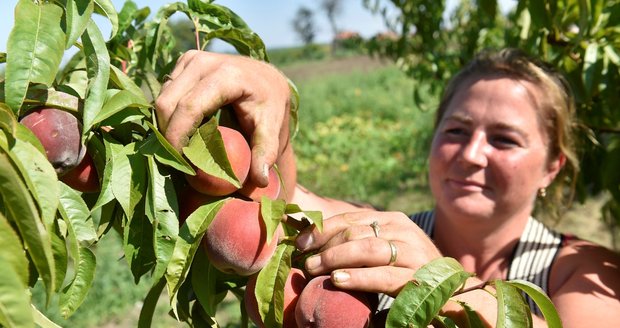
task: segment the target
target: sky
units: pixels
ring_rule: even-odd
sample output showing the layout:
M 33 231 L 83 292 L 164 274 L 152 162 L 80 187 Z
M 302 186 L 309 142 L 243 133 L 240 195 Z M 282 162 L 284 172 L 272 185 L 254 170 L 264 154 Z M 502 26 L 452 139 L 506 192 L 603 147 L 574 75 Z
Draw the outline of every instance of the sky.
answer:
M 251 29 L 262 38 L 268 49 L 300 45 L 301 41 L 293 31 L 292 22 L 296 12 L 302 5 L 315 12 L 315 22 L 319 30 L 314 42 L 320 43 L 329 42 L 333 36 L 325 15 L 319 8 L 319 1 L 312 0 L 218 0 L 214 2 L 228 7 L 244 19 Z M 382 18 L 378 15 L 374 15 L 362 5 L 363 0 L 343 0 L 344 5 L 338 24 L 339 29 L 356 31 L 364 37 L 369 37 L 385 29 Z M 13 10 L 18 0 L 0 0 L 0 14 L 6 18 L 0 20 L 0 52 L 5 52 L 7 39 L 14 22 Z M 176 2 L 173 0 L 134 0 L 139 7 L 149 6 L 153 13 L 165 4 Z M 120 10 L 125 0 L 112 0 L 116 9 Z M 513 0 L 500 0 L 500 6 L 505 7 L 517 1 Z M 105 35 L 109 35 L 109 25 L 99 24 Z M 447 7 L 451 8 L 456 0 L 447 0 Z
M 315 11 L 315 22 L 319 29 L 315 42 L 321 43 L 331 41 L 331 31 L 324 13 L 319 11 L 319 1 L 298 0 L 217 0 L 214 2 L 228 7 L 244 19 L 251 29 L 261 37 L 268 48 L 287 47 L 301 44 L 292 27 L 292 20 L 298 8 L 302 5 Z M 344 6 L 340 19 L 339 28 L 358 31 L 365 38 L 385 29 L 381 17 L 372 15 L 362 4 L 362 0 L 344 0 Z M 14 10 L 17 0 L 0 0 L 0 14 L 6 18 L 0 20 L 0 51 L 6 51 L 6 45 L 10 31 L 14 23 Z M 176 2 L 173 0 L 134 0 L 139 7 L 149 6 L 153 13 L 165 4 Z M 117 11 L 122 8 L 124 0 L 112 0 Z M 109 27 L 100 23 L 100 27 L 104 32 L 109 31 Z

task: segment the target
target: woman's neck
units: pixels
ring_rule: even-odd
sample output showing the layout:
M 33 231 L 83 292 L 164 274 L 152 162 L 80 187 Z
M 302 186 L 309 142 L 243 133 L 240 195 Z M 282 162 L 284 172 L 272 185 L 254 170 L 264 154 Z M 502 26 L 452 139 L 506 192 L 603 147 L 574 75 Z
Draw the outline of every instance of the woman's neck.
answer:
M 513 252 L 527 223 L 528 215 L 523 215 L 507 219 L 497 220 L 491 219 L 483 220 L 471 218 L 456 217 L 449 217 L 440 210 L 436 209 L 436 218 L 433 238 L 437 246 L 444 256 L 453 257 L 461 263 L 466 271 L 476 273 L 479 278 L 484 280 L 497 279 L 505 279 Z

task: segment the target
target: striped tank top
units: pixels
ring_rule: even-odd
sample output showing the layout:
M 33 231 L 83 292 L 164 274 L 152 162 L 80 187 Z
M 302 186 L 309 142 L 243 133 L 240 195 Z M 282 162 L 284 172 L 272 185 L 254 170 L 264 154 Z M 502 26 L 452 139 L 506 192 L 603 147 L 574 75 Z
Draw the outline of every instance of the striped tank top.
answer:
M 514 250 L 509 265 L 507 280 L 524 280 L 532 283 L 540 287 L 544 292 L 548 294 L 548 284 L 550 271 L 554 260 L 563 243 L 565 236 L 550 229 L 542 223 L 534 218 L 530 217 L 522 234 L 519 241 Z M 435 219 L 433 210 L 414 214 L 410 218 L 432 239 Z M 394 300 L 390 297 L 385 295 L 381 295 L 379 307 L 381 309 L 388 308 Z M 527 301 L 533 314 L 541 315 L 540 309 L 536 305 L 532 299 L 525 295 Z

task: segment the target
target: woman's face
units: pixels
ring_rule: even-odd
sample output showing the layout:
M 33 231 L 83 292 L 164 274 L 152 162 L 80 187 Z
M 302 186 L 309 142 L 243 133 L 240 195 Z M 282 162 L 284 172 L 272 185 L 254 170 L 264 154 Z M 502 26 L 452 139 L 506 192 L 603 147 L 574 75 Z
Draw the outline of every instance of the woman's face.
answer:
M 548 186 L 560 169 L 559 160 L 548 160 L 547 139 L 536 114 L 536 106 L 541 92 L 531 83 L 499 76 L 485 79 L 470 79 L 455 94 L 439 124 L 432 143 L 429 174 L 431 187 L 439 211 L 450 216 L 488 219 L 493 218 L 508 218 L 515 215 L 530 215 L 538 189 Z

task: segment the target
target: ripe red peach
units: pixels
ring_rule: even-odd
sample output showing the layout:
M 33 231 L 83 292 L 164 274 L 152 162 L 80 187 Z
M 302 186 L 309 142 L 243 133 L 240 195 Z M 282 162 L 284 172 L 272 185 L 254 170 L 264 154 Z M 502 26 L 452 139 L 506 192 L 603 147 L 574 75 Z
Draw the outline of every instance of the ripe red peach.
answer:
M 262 196 L 265 196 L 273 200 L 277 199 L 280 193 L 281 185 L 278 175 L 277 171 L 272 167 L 269 171 L 269 181 L 267 187 L 259 187 L 249 179 L 238 192 L 242 195 L 247 197 L 255 201 L 260 201 Z
M 45 150 L 48 159 L 55 169 L 58 174 L 62 175 L 75 166 L 80 162 L 81 140 L 81 130 L 80 123 L 77 118 L 69 112 L 54 108 L 39 108 L 29 112 L 19 121 L 25 126 L 32 131 L 35 136 L 39 139 Z
M 242 186 L 245 181 L 249 172 L 251 160 L 251 150 L 245 138 L 239 131 L 223 126 L 218 126 L 218 130 L 221 134 L 225 150 L 233 171 Z M 231 194 L 239 189 L 231 183 L 221 178 L 216 177 L 196 168 L 196 175 L 186 175 L 187 182 L 196 190 L 205 194 L 213 196 L 223 196 Z
M 282 232 L 281 228 L 268 245 L 266 227 L 260 212 L 260 203 L 230 197 L 223 205 L 210 224 L 202 240 L 208 257 L 212 264 L 220 271 L 244 276 L 248 276 L 257 272 L 264 267 L 274 253 L 278 242 L 278 237 Z
M 63 182 L 74 189 L 86 193 L 90 193 L 100 191 L 100 185 L 97 171 L 92 157 L 87 152 L 78 165 L 70 170 L 59 178 Z
M 297 327 L 295 319 L 295 308 L 298 298 L 308 281 L 308 280 L 303 271 L 297 268 L 291 268 L 284 285 L 283 293 L 283 328 L 295 328 Z M 265 327 L 258 311 L 258 306 L 255 294 L 256 281 L 258 273 L 250 277 L 246 286 L 244 301 L 245 307 L 249 317 L 259 328 L 263 328 Z
M 306 286 L 299 297 L 296 307 L 295 314 L 297 324 L 299 328 L 318 327 L 349 327 L 353 328 L 358 327 L 368 327 L 371 321 L 372 311 L 370 301 L 366 293 L 355 291 L 347 291 L 339 289 L 332 284 L 329 276 L 319 276 L 312 279 Z

